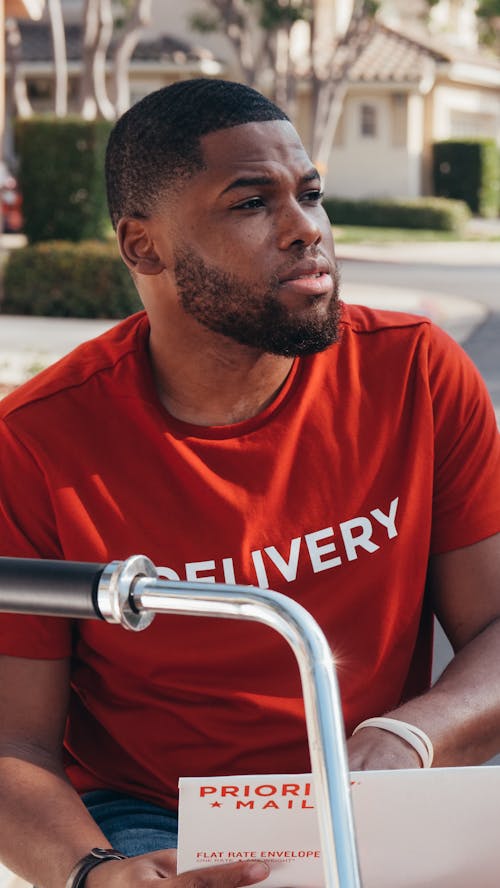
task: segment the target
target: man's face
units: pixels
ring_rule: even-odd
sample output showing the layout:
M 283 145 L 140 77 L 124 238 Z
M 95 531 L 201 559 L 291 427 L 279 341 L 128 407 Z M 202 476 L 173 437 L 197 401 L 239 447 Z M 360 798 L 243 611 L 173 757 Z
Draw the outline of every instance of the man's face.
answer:
M 309 354 L 322 350 L 336 340 L 339 310 L 338 282 L 330 223 L 321 204 L 320 181 L 293 127 L 284 121 L 247 124 L 215 132 L 201 139 L 206 168 L 183 185 L 175 202 L 175 222 L 168 225 L 178 295 L 185 311 L 208 329 L 226 336 L 241 344 L 275 354 L 290 356 Z

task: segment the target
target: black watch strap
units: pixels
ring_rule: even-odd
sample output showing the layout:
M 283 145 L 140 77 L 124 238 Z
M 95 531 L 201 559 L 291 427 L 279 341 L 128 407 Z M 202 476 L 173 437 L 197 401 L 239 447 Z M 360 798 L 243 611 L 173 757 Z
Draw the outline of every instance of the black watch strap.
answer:
M 115 860 L 122 860 L 127 859 L 127 856 L 116 850 L 111 848 L 93 848 L 90 852 L 78 861 L 71 871 L 67 880 L 65 888 L 83 888 L 86 877 L 93 868 L 108 861 Z

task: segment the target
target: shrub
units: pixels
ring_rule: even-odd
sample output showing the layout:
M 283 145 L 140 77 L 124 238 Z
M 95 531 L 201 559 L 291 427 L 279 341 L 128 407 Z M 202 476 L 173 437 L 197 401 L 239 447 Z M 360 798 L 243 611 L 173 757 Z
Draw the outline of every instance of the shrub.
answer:
M 93 318 L 122 318 L 138 310 L 141 306 L 137 292 L 127 269 L 120 258 L 115 244 L 87 241 L 80 244 L 68 242 L 44 242 L 11 251 L 6 264 L 4 280 L 4 298 L 0 307 L 2 313 L 47 316 Z
M 466 203 L 440 198 L 420 198 L 412 200 L 348 200 L 336 198 L 326 198 L 324 205 L 331 222 L 335 224 L 354 225 L 373 227 L 383 227 L 450 231 L 461 234 L 470 215 Z
M 500 159 L 495 139 L 472 139 L 470 140 L 449 140 L 436 143 L 433 148 L 433 170 L 434 190 L 437 195 L 463 200 L 467 203 L 473 213 L 488 217 L 496 217 L 500 208 Z
M 19 179 L 22 192 L 26 234 L 30 242 L 58 239 L 78 241 L 88 238 L 104 238 L 109 231 L 109 226 L 103 173 L 105 148 L 111 125 L 105 121 L 84 121 L 79 119 L 34 118 L 18 121 L 16 128 L 16 148 L 19 159 Z

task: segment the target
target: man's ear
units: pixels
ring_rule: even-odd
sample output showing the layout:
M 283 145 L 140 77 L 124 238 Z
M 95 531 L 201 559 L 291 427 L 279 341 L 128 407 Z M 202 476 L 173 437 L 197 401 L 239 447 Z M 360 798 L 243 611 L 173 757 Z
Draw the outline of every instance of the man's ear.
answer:
M 165 265 L 158 255 L 147 227 L 143 220 L 129 217 L 124 217 L 119 220 L 117 228 L 117 235 L 120 252 L 123 260 L 132 273 L 151 275 L 158 275 L 165 269 Z

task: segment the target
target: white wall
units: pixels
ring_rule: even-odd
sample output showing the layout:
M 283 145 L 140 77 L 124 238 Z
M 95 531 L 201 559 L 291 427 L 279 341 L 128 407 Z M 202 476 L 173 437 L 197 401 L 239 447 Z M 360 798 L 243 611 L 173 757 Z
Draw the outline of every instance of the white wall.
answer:
M 439 140 L 464 136 L 486 136 L 496 138 L 500 145 L 500 92 L 461 88 L 439 84 L 434 93 L 433 128 L 434 139 Z
M 441 0 L 431 9 L 430 18 L 430 31 L 436 35 L 445 35 L 448 40 L 458 46 L 474 49 L 477 45 L 478 39 L 477 19 L 475 13 L 476 0 Z
M 409 96 L 405 133 L 401 144 L 394 144 L 393 94 L 367 94 L 351 95 L 346 101 L 340 135 L 340 143 L 334 146 L 325 186 L 326 193 L 337 196 L 359 198 L 417 197 L 421 190 L 421 154 L 423 142 L 423 106 L 421 96 Z M 361 108 L 362 104 L 373 104 L 377 113 L 377 131 L 375 137 L 360 136 Z
M 236 71 L 237 62 L 229 40 L 221 33 L 200 33 L 192 30 L 190 26 L 190 17 L 196 12 L 203 8 L 203 3 L 197 0 L 152 0 L 152 25 L 144 34 L 154 37 L 161 33 L 166 33 L 184 40 L 191 44 L 205 47 L 211 50 L 218 59 L 225 62 L 229 66 L 228 73 Z

